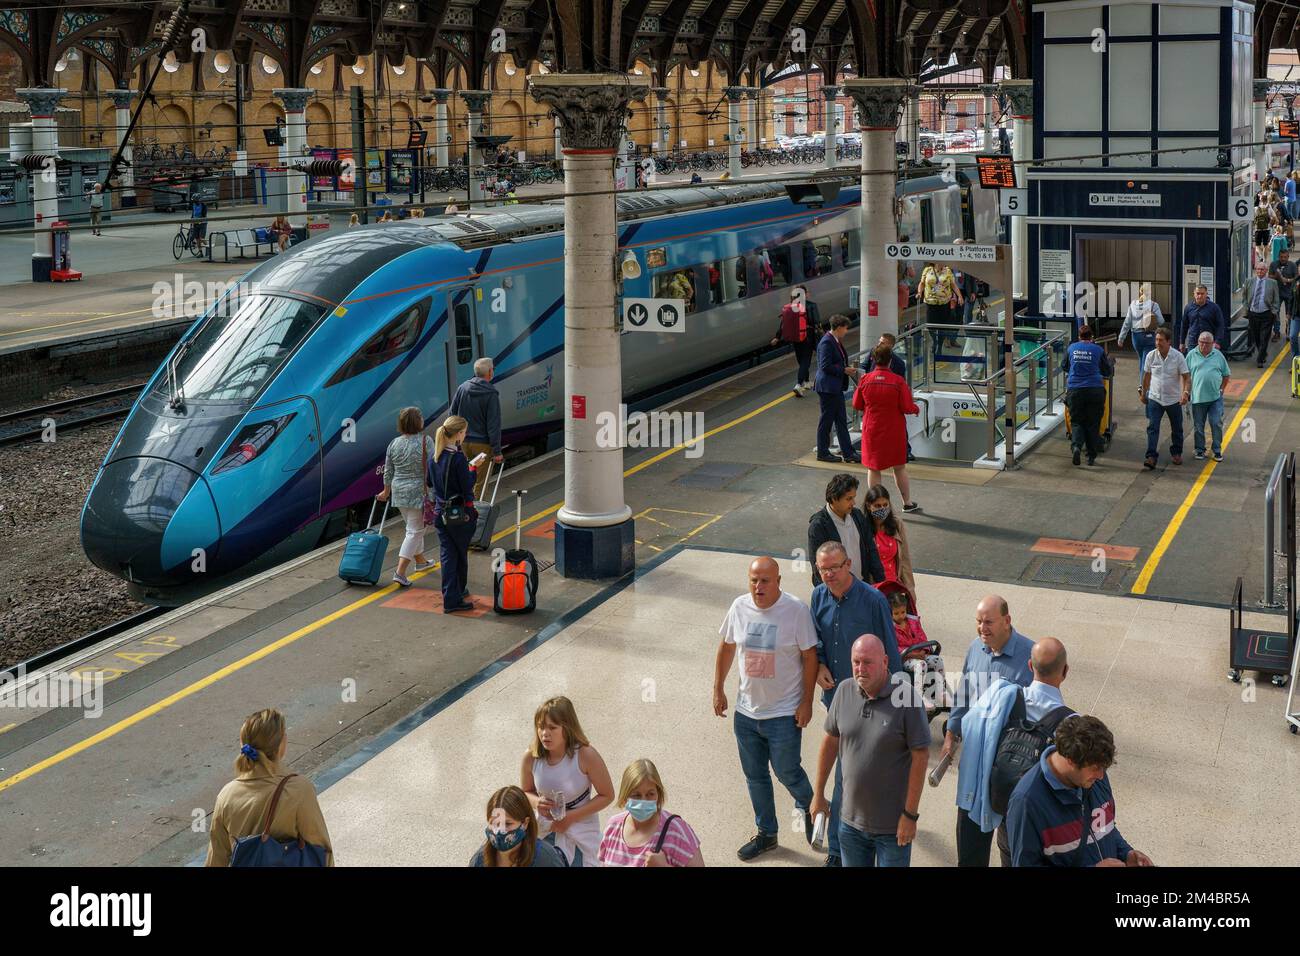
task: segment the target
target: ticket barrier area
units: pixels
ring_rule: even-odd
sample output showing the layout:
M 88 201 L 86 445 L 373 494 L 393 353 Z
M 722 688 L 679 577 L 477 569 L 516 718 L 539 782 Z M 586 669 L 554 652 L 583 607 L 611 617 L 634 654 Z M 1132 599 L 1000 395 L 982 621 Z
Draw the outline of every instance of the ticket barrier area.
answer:
M 900 335 L 895 352 L 906 362 L 908 381 L 921 414 L 907 417 L 912 452 L 919 458 L 968 462 L 977 467 L 1000 469 L 1005 468 L 1007 435 L 1006 382 L 1001 360 L 1005 330 L 999 325 L 922 324 Z M 1070 340 L 1067 331 L 1048 328 L 1018 327 L 1014 331 L 1017 356 L 1014 362 L 1017 388 L 1014 454 L 1021 455 L 1064 421 L 1065 374 L 1063 368 L 1064 351 Z

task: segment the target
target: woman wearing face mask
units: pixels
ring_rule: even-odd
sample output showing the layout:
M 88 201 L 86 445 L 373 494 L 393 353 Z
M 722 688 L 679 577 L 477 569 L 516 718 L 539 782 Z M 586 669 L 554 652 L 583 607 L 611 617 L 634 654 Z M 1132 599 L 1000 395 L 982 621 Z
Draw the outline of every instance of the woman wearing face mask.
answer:
M 894 513 L 888 492 L 882 484 L 870 486 L 865 495 L 865 509 L 872 522 L 877 550 L 885 572 L 886 581 L 893 581 L 905 587 L 916 605 L 916 591 L 909 546 L 904 526 L 900 517 Z
M 599 850 L 599 862 L 604 866 L 634 867 L 653 866 L 704 866 L 698 838 L 690 826 L 680 817 L 663 811 L 666 793 L 655 765 L 647 759 L 638 759 L 629 764 L 621 779 L 617 803 L 626 811 L 613 815 L 606 826 Z
M 538 814 L 540 827 L 549 831 L 546 839 L 562 852 L 571 866 L 596 866 L 601 835 L 598 812 L 613 802 L 614 790 L 607 766 L 598 752 L 591 746 L 579 723 L 572 703 L 566 697 L 555 697 L 544 702 L 537 710 L 534 718 L 535 734 L 521 765 L 521 786 Z
M 557 850 L 545 842 L 538 840 L 538 824 L 527 796 L 516 786 L 507 786 L 496 791 L 488 801 L 486 813 L 487 823 L 484 830 L 486 841 L 475 853 L 469 865 L 473 867 L 566 867 L 566 863 Z

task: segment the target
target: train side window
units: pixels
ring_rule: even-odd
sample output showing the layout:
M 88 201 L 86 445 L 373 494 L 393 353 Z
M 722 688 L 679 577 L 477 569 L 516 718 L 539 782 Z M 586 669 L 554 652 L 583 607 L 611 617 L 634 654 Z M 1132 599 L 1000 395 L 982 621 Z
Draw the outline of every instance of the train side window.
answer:
M 693 313 L 696 309 L 695 279 L 691 269 L 687 268 L 658 274 L 654 278 L 655 298 L 685 299 L 687 313 Z
M 380 366 L 410 350 L 418 340 L 429 311 L 430 300 L 426 298 L 412 306 L 388 323 L 371 337 L 354 355 L 345 362 L 326 384 L 328 387 Z
M 839 234 L 839 246 L 842 265 L 846 267 L 860 263 L 860 249 L 856 233 L 846 232 Z
M 759 258 L 758 267 L 761 291 L 767 291 L 788 285 L 791 277 L 791 259 L 789 247 L 775 246 L 759 250 Z
M 470 303 L 462 301 L 454 306 L 454 327 L 456 354 L 457 365 L 465 365 L 473 359 L 472 345 L 471 308 Z

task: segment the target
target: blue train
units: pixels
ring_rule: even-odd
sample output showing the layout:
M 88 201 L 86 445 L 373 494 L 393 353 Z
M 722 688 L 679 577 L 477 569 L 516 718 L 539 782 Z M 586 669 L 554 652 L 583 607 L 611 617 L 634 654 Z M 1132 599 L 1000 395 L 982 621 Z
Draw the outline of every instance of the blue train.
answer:
M 416 405 L 433 428 L 448 406 L 450 396 L 481 355 L 494 358 L 506 444 L 537 440 L 561 426 L 563 404 L 563 208 L 556 204 L 360 227 L 314 239 L 259 265 L 192 326 L 143 391 L 100 468 L 82 513 L 81 544 L 93 564 L 128 581 L 134 596 L 149 603 L 174 604 L 306 551 L 341 530 L 348 510 L 380 489 L 383 457 L 401 407 Z M 805 284 L 825 315 L 848 309 L 849 289 L 859 275 L 859 189 L 856 184 L 820 209 L 793 204 L 779 184 L 724 184 L 619 196 L 619 256 L 636 255 L 642 276 L 624 283 L 624 295 L 688 297 L 688 334 L 624 335 L 622 352 L 624 393 L 638 395 L 767 346 L 791 284 Z M 943 242 L 970 232 L 972 219 L 961 215 L 962 191 L 932 175 L 899 184 L 919 222 L 912 238 Z

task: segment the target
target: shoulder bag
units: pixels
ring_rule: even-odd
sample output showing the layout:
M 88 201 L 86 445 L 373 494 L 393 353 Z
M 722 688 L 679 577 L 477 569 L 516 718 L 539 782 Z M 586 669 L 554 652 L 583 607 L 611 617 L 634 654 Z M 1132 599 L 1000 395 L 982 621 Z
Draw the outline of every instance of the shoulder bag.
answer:
M 463 494 L 452 495 L 448 493 L 441 514 L 442 522 L 445 527 L 455 528 L 475 524 L 477 520 L 476 516 L 467 505 Z M 451 462 L 457 452 L 452 451 L 452 459 L 448 460 L 447 470 L 444 476 L 444 491 L 450 491 L 449 486 L 451 474 Z
M 661 852 L 670 826 L 673 821 L 679 818 L 679 815 L 669 815 L 662 826 L 654 847 L 652 851 L 652 855 Z
M 266 812 L 260 834 L 249 835 L 236 840 L 230 862 L 230 867 L 326 867 L 326 848 L 313 844 L 307 844 L 301 836 L 285 841 L 271 840 L 269 835 L 276 808 L 288 780 L 297 774 L 288 774 L 278 784 Z

